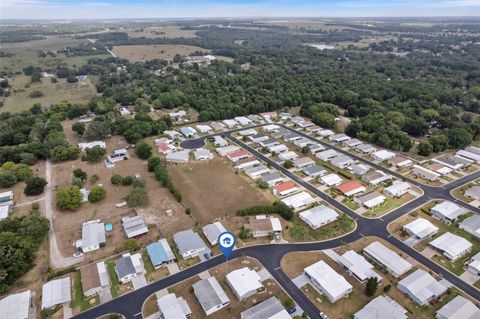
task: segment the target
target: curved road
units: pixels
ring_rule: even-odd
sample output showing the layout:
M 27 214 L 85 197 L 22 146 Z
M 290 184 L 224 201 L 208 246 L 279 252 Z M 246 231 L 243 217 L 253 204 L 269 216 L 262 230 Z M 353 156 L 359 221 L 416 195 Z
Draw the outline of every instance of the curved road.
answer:
M 230 139 L 263 161 L 267 163 L 347 215 L 356 220 L 357 226 L 356 230 L 344 236 L 323 242 L 291 244 L 270 244 L 241 248 L 232 252 L 232 258 L 243 256 L 248 256 L 258 259 L 282 287 L 311 318 L 320 318 L 318 309 L 293 283 L 280 268 L 280 261 L 285 254 L 296 251 L 309 251 L 320 250 L 338 247 L 345 243 L 353 242 L 365 236 L 376 236 L 384 239 L 428 268 L 440 275 L 459 288 L 476 299 L 480 301 L 480 291 L 462 280 L 460 278 L 397 239 L 388 232 L 387 227 L 389 223 L 416 208 L 434 199 L 441 199 L 460 202 L 451 196 L 450 191 L 462 185 L 480 177 L 480 171 L 471 174 L 441 187 L 433 187 L 424 185 L 383 167 L 303 133 L 286 126 L 280 125 L 312 140 L 382 170 L 403 180 L 406 180 L 424 190 L 424 194 L 416 199 L 382 217 L 373 219 L 360 216 L 347 207 L 336 201 L 299 177 L 231 135 L 245 128 L 209 135 L 193 140 L 185 140 L 180 146 L 190 149 L 202 147 L 205 139 L 217 135 L 222 135 Z M 95 318 L 113 312 L 121 313 L 127 318 L 142 318 L 141 309 L 144 301 L 152 294 L 218 265 L 224 262 L 224 256 L 218 256 L 207 261 L 186 269 L 178 273 L 153 283 L 84 312 L 74 317 L 80 319 Z M 480 214 L 480 209 L 461 202 L 462 205 L 475 212 Z M 250 127 L 252 128 L 265 125 L 265 124 Z

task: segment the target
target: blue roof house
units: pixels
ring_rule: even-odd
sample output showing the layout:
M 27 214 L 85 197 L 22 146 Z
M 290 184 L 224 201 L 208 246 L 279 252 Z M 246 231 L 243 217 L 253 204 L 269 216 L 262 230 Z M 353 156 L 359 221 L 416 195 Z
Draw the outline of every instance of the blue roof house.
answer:
M 175 256 L 168 243 L 166 239 L 160 239 L 159 241 L 148 245 L 147 248 L 147 252 L 154 268 L 157 269 L 162 266 L 171 263 L 175 261 Z

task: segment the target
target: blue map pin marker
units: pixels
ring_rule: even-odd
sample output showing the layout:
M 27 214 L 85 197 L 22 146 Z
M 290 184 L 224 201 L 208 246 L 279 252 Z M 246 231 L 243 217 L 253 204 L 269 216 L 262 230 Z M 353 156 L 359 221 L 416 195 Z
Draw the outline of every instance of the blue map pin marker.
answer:
M 234 247 L 236 242 L 234 234 L 230 232 L 222 232 L 218 237 L 217 241 L 222 253 L 226 256 L 227 260 L 233 250 Z

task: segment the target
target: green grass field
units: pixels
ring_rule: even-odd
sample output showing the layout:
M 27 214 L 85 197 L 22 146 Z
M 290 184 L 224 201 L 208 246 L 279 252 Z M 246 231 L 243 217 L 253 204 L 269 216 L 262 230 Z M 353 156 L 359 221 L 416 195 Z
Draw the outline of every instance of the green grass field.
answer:
M 49 78 L 43 78 L 41 83 L 37 83 L 29 84 L 31 78 L 23 75 L 19 75 L 10 80 L 12 87 L 12 94 L 5 99 L 4 106 L 0 108 L 0 112 L 10 112 L 14 113 L 23 111 L 29 109 L 36 103 L 40 103 L 44 108 L 60 102 L 66 100 L 72 103 L 88 103 L 91 98 L 95 97 L 96 93 L 96 89 L 88 78 L 85 82 L 67 83 L 65 79 L 58 79 L 58 83 L 52 83 Z M 43 96 L 38 98 L 31 98 L 30 93 L 36 90 L 42 91 Z
M 55 57 L 48 56 L 44 57 L 39 57 L 37 51 L 23 51 L 15 54 L 10 57 L 2 57 L 0 60 L 0 71 L 10 73 L 21 72 L 26 67 L 31 65 L 36 67 L 40 67 L 45 70 L 57 68 L 59 66 L 64 66 L 70 68 L 77 68 L 86 64 L 89 59 L 94 58 L 105 58 L 111 56 L 107 54 L 84 56 L 80 56 L 68 57 L 63 54 L 59 54 Z

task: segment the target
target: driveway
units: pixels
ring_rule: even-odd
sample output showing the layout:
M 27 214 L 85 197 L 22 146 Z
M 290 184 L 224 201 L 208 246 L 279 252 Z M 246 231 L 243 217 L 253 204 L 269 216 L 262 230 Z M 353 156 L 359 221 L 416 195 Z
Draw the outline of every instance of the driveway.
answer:
M 113 298 L 111 294 L 110 287 L 108 286 L 103 288 L 102 289 L 99 294 L 100 304 L 102 304 L 111 301 Z
M 458 277 L 471 285 L 473 285 L 476 281 L 480 280 L 480 277 L 474 274 L 467 270 Z
M 140 274 L 138 275 L 132 279 L 132 282 L 134 290 L 136 290 L 144 287 L 148 284 L 144 275 L 142 274 Z
M 420 253 L 424 256 L 429 259 L 432 259 L 433 256 L 437 255 L 437 252 L 433 249 L 429 247 L 427 247 Z
M 291 280 L 298 288 L 300 288 L 304 286 L 308 283 L 309 283 L 309 279 L 306 275 L 302 273 L 302 274 L 297 277 Z
M 410 247 L 414 247 L 420 240 L 419 240 L 413 236 L 412 236 L 408 238 L 404 241 L 404 245 L 405 244 Z

